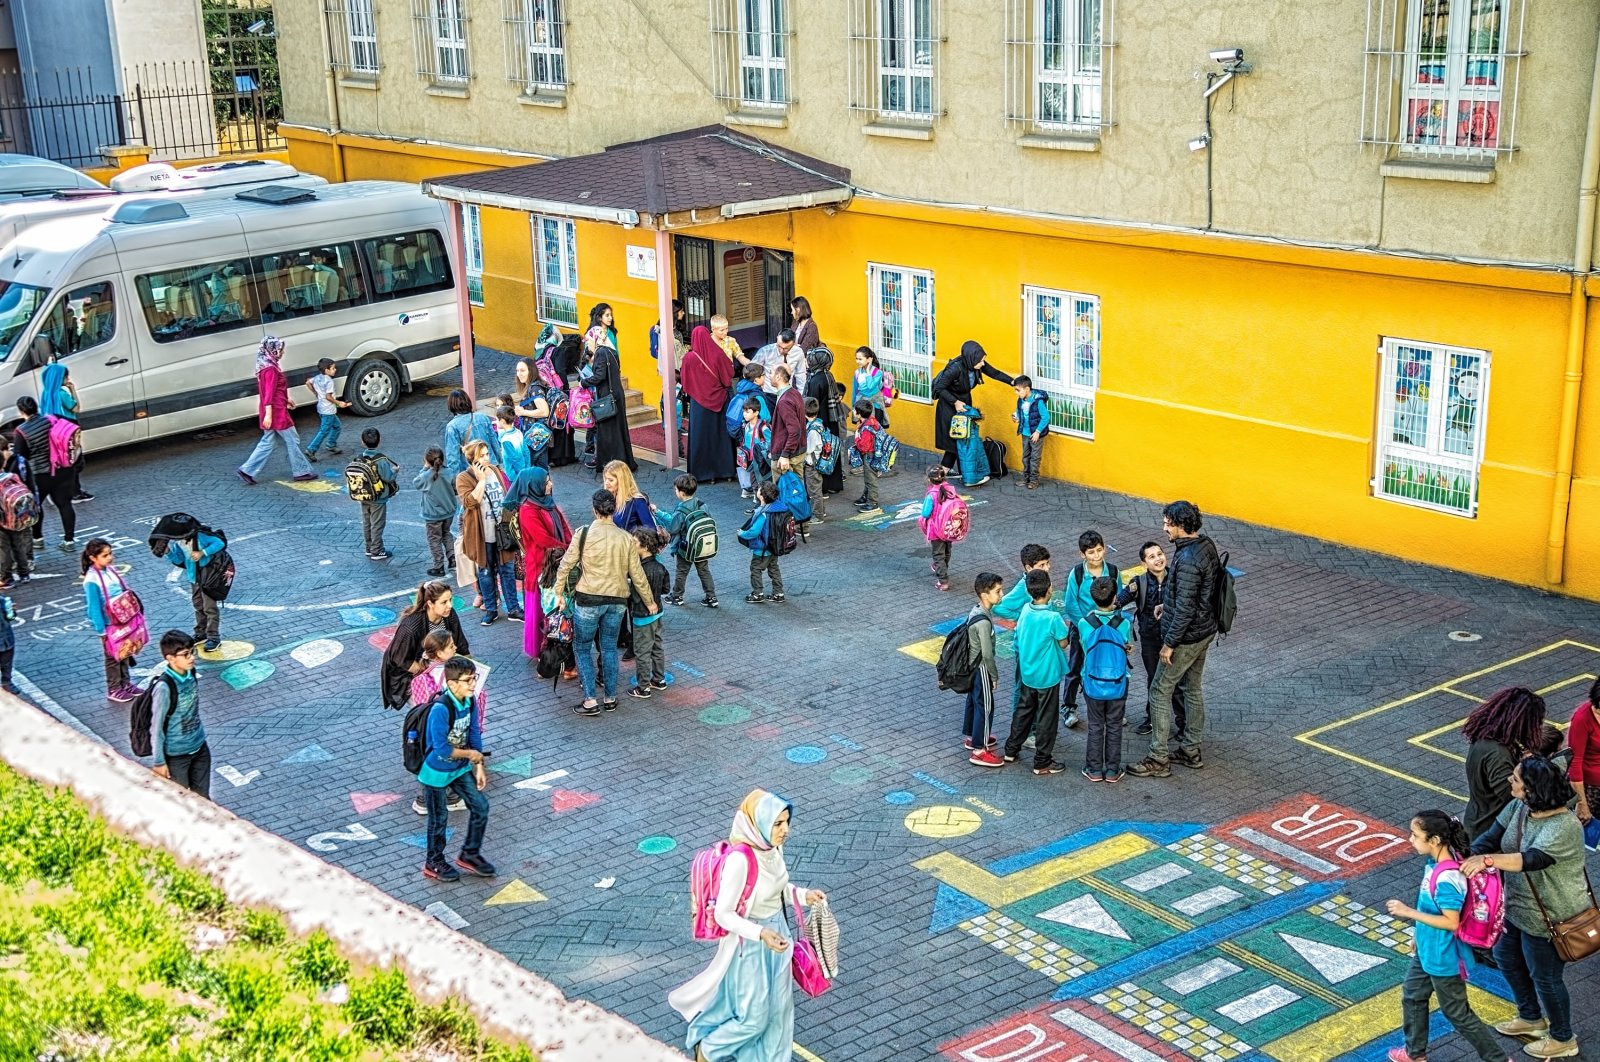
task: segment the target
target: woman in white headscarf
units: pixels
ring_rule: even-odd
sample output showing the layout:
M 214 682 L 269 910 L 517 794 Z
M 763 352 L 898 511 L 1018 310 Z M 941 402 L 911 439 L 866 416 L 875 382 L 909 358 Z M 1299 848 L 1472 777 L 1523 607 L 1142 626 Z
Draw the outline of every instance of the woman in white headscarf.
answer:
M 786 904 L 818 905 L 827 902 L 822 890 L 800 888 L 790 882 L 781 849 L 790 832 L 792 805 L 773 794 L 757 788 L 745 798 L 733 820 L 729 839 L 736 845 L 747 845 L 754 852 L 758 877 L 745 911 L 738 910 L 748 875 L 748 860 L 736 851 L 723 863 L 714 914 L 717 923 L 728 931 L 708 968 L 669 994 L 669 1002 L 689 1023 L 687 1045 L 699 1062 L 788 1062 L 792 1059 L 794 1015 L 792 949 Z
M 289 397 L 287 379 L 280 365 L 284 350 L 284 341 L 269 334 L 261 341 L 256 357 L 255 373 L 258 387 L 258 414 L 262 435 L 253 451 L 236 473 L 245 485 L 254 485 L 280 437 L 284 442 L 291 471 L 296 481 L 309 481 L 317 478 L 298 436 L 292 416 L 296 404 Z

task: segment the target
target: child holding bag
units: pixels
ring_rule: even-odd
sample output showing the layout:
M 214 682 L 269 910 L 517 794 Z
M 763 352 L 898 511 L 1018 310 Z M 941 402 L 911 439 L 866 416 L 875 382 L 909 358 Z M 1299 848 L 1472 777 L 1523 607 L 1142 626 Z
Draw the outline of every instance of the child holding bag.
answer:
M 130 671 L 135 655 L 150 640 L 140 600 L 113 567 L 114 555 L 110 543 L 101 537 L 88 541 L 80 559 L 87 613 L 90 623 L 102 639 L 107 698 L 115 703 L 129 703 L 142 691 L 131 682 Z

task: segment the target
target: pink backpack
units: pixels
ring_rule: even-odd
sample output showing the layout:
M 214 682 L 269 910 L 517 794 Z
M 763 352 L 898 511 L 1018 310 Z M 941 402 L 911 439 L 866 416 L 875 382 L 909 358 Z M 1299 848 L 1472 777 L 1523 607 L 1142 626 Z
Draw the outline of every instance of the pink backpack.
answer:
M 970 512 L 967 504 L 949 484 L 941 484 L 934 488 L 935 494 L 932 515 L 926 518 L 919 517 L 919 526 L 929 541 L 961 542 L 966 537 L 970 528 Z
M 1505 915 L 1504 884 L 1499 871 L 1491 868 L 1478 875 L 1466 878 L 1467 890 L 1455 936 L 1470 947 L 1487 949 L 1493 946 L 1503 934 Z M 1438 877 L 1447 870 L 1459 870 L 1460 864 L 1453 860 L 1446 860 L 1435 864 L 1428 881 L 1428 894 L 1436 899 L 1436 886 Z
M 49 456 L 52 475 L 76 464 L 81 454 L 81 436 L 78 424 L 65 418 L 49 416 Z
M 741 916 L 745 915 L 758 875 L 757 859 L 750 845 L 719 841 L 711 846 L 696 853 L 691 866 L 690 883 L 693 938 L 699 940 L 717 940 L 727 935 L 727 931 L 715 920 L 714 913 L 723 865 L 734 852 L 742 852 L 748 864 L 746 879 L 737 909 Z

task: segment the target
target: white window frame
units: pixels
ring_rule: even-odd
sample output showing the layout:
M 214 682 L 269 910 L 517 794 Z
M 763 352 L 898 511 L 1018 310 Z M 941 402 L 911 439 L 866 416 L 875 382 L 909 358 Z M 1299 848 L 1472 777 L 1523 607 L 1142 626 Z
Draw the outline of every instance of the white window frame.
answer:
M 345 9 L 349 70 L 358 75 L 376 76 L 379 72 L 379 52 L 374 10 L 375 0 L 342 0 Z
M 737 95 L 741 107 L 784 110 L 790 103 L 789 78 L 787 61 L 789 48 L 789 21 L 788 0 L 733 0 L 735 6 L 738 59 Z M 748 90 L 752 73 L 759 75 L 762 94 L 754 97 Z M 750 25 L 750 7 L 756 8 L 756 25 Z M 778 91 L 774 91 L 774 79 L 778 81 Z
M 902 400 L 931 403 L 934 353 L 936 348 L 936 319 L 935 276 L 932 271 L 877 263 L 868 263 L 868 315 L 871 343 L 882 367 L 893 373 Z M 884 281 L 895 279 L 898 293 L 893 308 L 886 303 Z M 897 328 L 890 330 L 892 318 L 898 318 Z M 919 297 L 926 294 L 925 307 Z
M 1477 516 L 1479 478 L 1482 465 L 1492 361 L 1488 351 L 1449 345 L 1385 337 L 1379 348 L 1379 393 L 1374 472 L 1371 486 L 1376 497 L 1466 518 Z M 1409 370 L 1402 362 L 1418 361 L 1405 355 L 1427 353 L 1426 369 Z M 1457 389 L 1473 373 L 1476 377 L 1475 398 Z M 1472 424 L 1461 428 L 1462 410 L 1471 408 Z M 1421 411 L 1407 408 L 1413 400 L 1427 403 Z M 1469 453 L 1459 452 L 1464 445 L 1471 448 Z
M 577 312 L 578 290 L 577 256 L 575 223 L 572 219 L 542 215 L 532 215 L 537 319 L 542 322 L 575 328 L 579 327 Z M 549 253 L 545 233 L 545 222 L 552 222 L 556 225 L 557 243 L 555 260 L 560 282 L 551 281 L 544 267 Z M 572 312 L 569 318 L 558 316 L 551 311 L 555 299 L 571 300 Z
M 527 95 L 564 95 L 568 87 L 565 14 L 565 0 L 506 0 L 506 20 L 511 42 L 510 80 L 519 83 Z
M 1407 11 L 1402 126 L 1402 139 L 1408 151 L 1446 154 L 1491 153 L 1499 148 L 1503 90 L 1507 71 L 1506 24 L 1501 0 L 1410 0 Z M 1472 20 L 1489 12 L 1474 12 L 1475 6 L 1495 2 L 1496 42 L 1493 50 L 1474 49 Z M 1441 4 L 1446 10 L 1446 28 L 1442 51 L 1434 47 L 1423 57 L 1423 25 L 1438 18 Z M 1487 136 L 1474 132 L 1479 114 L 1492 116 L 1492 129 Z M 1427 107 L 1430 117 L 1419 122 L 1417 107 Z M 1442 113 L 1433 115 L 1434 107 L 1442 108 Z
M 480 207 L 474 204 L 465 204 L 463 210 L 464 225 L 463 236 L 466 253 L 466 272 L 469 300 L 473 305 L 484 306 L 483 278 L 484 274 L 484 254 Z
M 470 80 L 467 34 L 466 0 L 429 0 L 433 56 L 433 77 L 437 82 L 449 84 L 463 84 Z
M 877 107 L 879 114 L 886 118 L 897 120 L 931 121 L 937 116 L 936 69 L 940 41 L 937 36 L 938 0 L 875 0 Z M 900 83 L 905 107 L 891 106 L 893 82 Z M 926 94 L 927 108 L 915 107 L 916 90 L 920 83 Z M 925 14 L 925 36 L 917 36 L 917 19 L 920 10 Z M 920 41 L 928 50 L 924 61 L 919 61 L 917 46 Z M 893 62 L 892 49 L 898 49 L 905 59 L 901 64 Z M 893 23 L 898 20 L 898 33 Z
M 1034 388 L 1047 393 L 1050 432 L 1092 440 L 1094 436 L 1101 363 L 1101 298 L 1083 293 L 1025 285 L 1023 292 L 1023 372 L 1032 379 Z M 1051 320 L 1040 315 L 1053 304 L 1054 314 L 1053 334 Z M 1080 364 L 1086 350 L 1089 357 L 1086 371 Z
M 1104 106 L 1103 92 L 1105 57 L 1105 0 L 1034 0 L 1033 106 L 1037 126 L 1046 129 L 1069 129 L 1098 128 L 1103 124 Z M 1047 116 L 1046 95 L 1051 86 L 1058 87 L 1065 95 L 1065 117 Z M 1047 35 L 1051 12 L 1057 12 L 1059 32 L 1054 41 Z M 1051 68 L 1051 51 L 1061 52 L 1060 61 Z M 1092 17 L 1092 29 L 1085 40 L 1086 17 Z M 1080 107 L 1079 100 L 1091 96 L 1094 104 Z

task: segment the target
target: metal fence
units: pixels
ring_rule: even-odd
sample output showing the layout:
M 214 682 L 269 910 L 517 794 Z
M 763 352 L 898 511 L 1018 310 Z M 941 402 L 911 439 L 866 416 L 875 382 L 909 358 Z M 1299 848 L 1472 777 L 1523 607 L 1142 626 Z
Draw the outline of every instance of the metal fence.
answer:
M 144 145 L 158 158 L 179 160 L 275 150 L 285 146 L 277 128 L 281 115 L 281 96 L 263 86 L 258 78 L 233 72 L 231 90 L 217 87 L 215 77 L 203 65 L 174 63 L 142 66 L 124 71 L 120 86 L 102 86 L 87 68 L 48 71 L 0 70 L 0 151 L 36 154 L 77 167 L 101 165 L 103 146 Z

